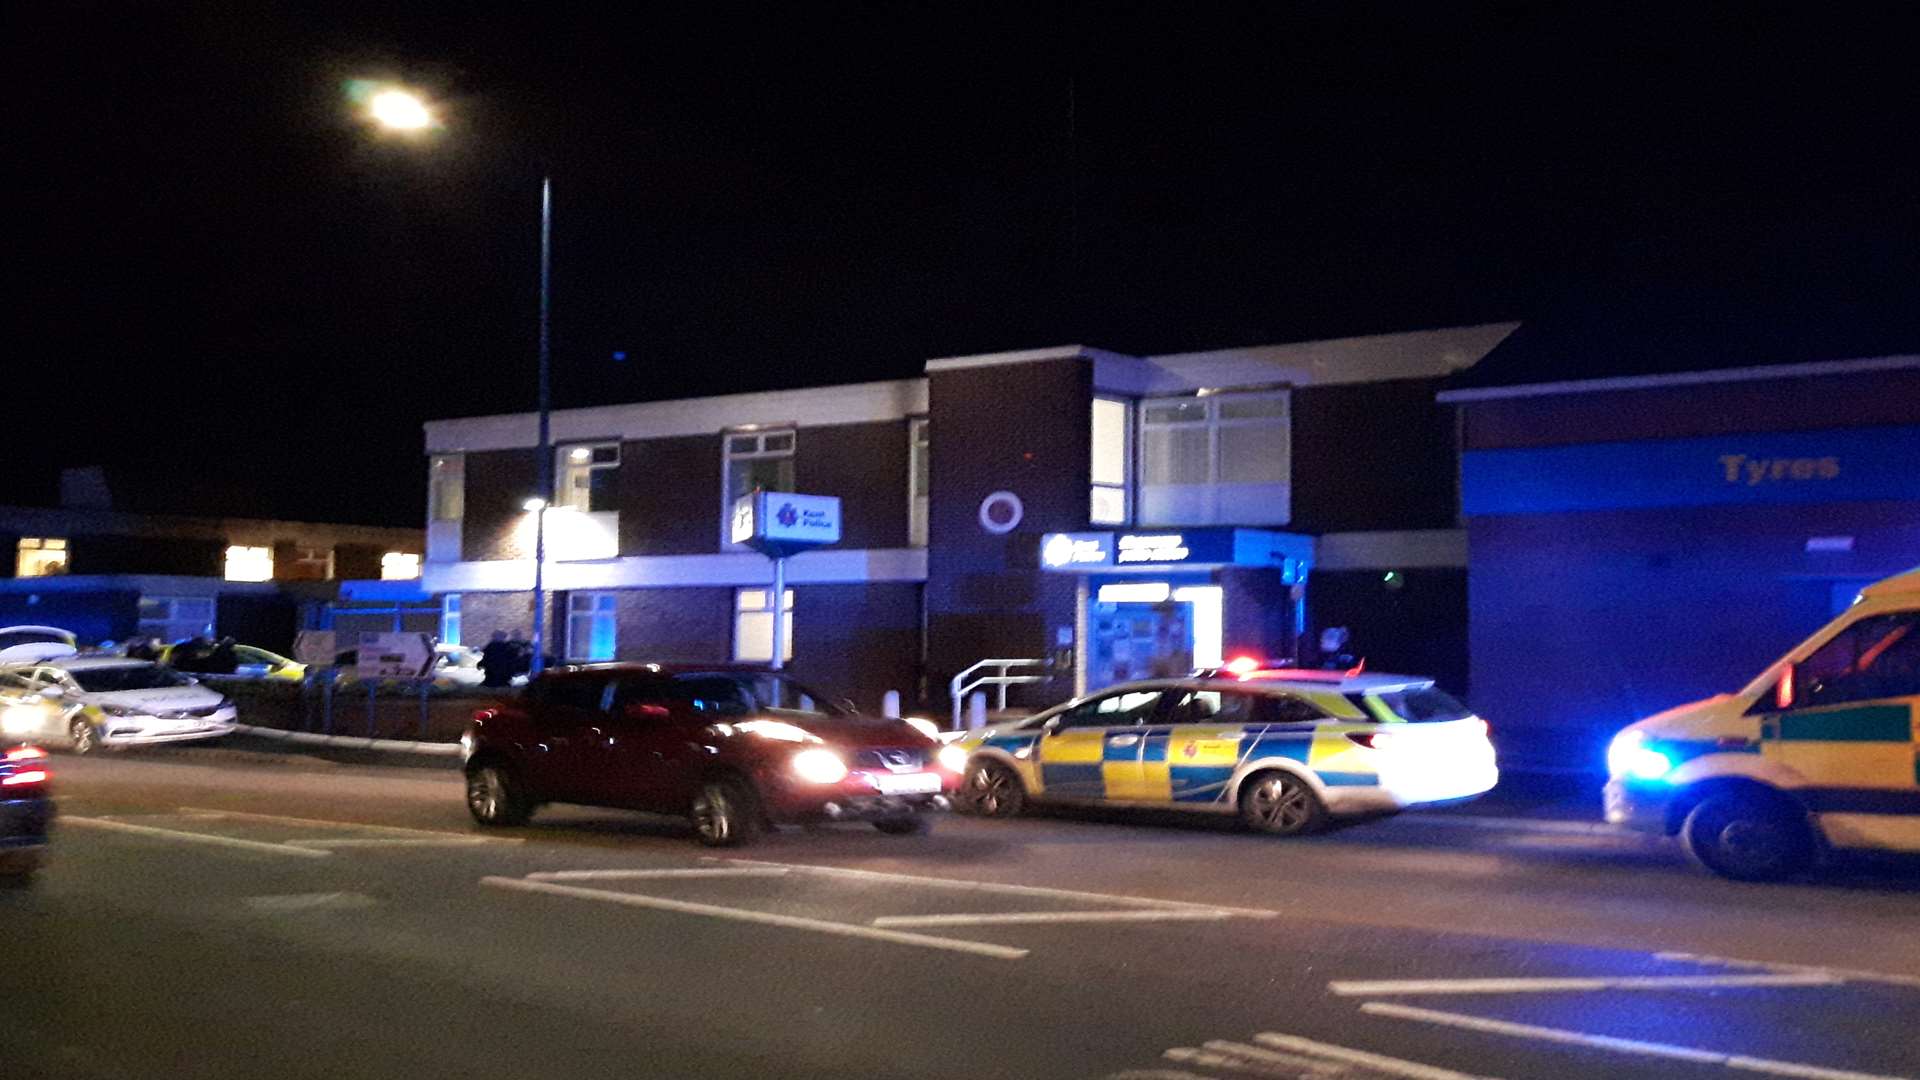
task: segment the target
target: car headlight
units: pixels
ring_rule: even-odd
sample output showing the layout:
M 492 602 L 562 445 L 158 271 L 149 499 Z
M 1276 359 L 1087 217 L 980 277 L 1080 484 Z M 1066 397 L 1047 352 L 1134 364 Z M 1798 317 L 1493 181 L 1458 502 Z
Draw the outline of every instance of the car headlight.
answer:
M 949 744 L 941 747 L 937 753 L 938 763 L 947 770 L 956 773 L 963 773 L 970 757 L 966 748 L 955 744 Z
M 821 748 L 811 748 L 796 753 L 791 760 L 792 769 L 797 776 L 804 781 L 817 784 L 828 784 L 840 781 L 848 775 L 848 769 L 844 761 L 833 751 Z
M 103 715 L 117 717 L 139 716 L 144 714 L 144 710 L 136 706 L 126 706 L 110 704 L 104 704 L 99 707 Z
M 30 707 L 15 705 L 0 711 L 0 733 L 11 735 L 18 735 L 37 730 L 41 722 L 41 715 L 39 711 Z
M 940 729 L 933 721 L 919 717 L 905 717 L 904 722 L 918 730 L 931 739 L 938 739 L 940 735 Z
M 1643 733 L 1637 730 L 1628 730 L 1617 735 L 1610 743 L 1607 756 L 1611 776 L 1653 781 L 1663 779 L 1673 769 L 1673 762 L 1664 752 L 1646 745 Z

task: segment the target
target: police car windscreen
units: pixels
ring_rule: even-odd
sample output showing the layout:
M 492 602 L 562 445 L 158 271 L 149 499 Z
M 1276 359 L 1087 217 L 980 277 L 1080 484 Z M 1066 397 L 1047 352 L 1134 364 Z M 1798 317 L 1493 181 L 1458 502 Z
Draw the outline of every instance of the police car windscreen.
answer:
M 1379 692 L 1375 695 L 1394 715 L 1411 722 L 1440 722 L 1464 719 L 1474 715 L 1467 706 L 1438 688 L 1428 686 Z
M 77 670 L 70 673 L 75 682 L 86 692 L 99 693 L 161 689 L 189 685 L 189 680 L 173 671 L 162 667 L 142 665 L 130 665 L 122 667 L 106 667 Z

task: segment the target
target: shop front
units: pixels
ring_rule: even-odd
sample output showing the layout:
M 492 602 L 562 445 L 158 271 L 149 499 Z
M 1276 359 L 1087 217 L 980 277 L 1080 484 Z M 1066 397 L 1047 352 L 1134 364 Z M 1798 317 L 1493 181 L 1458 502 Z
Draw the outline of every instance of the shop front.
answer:
M 1313 537 L 1255 529 L 1211 527 L 1180 530 L 1050 533 L 1041 538 L 1040 561 L 1043 572 L 1077 575 L 1075 624 L 1072 645 L 1077 694 L 1132 679 L 1183 675 L 1197 667 L 1220 666 L 1228 656 L 1243 654 L 1277 658 L 1294 656 L 1305 625 L 1305 586 L 1315 550 Z

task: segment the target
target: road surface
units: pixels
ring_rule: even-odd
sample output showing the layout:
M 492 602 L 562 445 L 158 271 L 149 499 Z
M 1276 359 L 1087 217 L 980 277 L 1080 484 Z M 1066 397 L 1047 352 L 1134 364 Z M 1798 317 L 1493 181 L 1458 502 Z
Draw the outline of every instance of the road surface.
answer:
M 1151 815 L 1058 814 L 1006 822 L 943 818 L 930 836 L 890 837 L 859 825 L 784 830 L 750 848 L 716 853 L 696 846 L 680 822 L 611 812 L 549 807 L 526 829 L 481 833 L 468 822 L 453 771 L 120 755 L 55 761 L 63 812 L 54 862 L 32 888 L 0 892 L 1 1076 L 62 1078 L 489 1078 L 802 1077 L 1455 1079 L 1920 1077 L 1920 879 L 1908 866 L 1861 867 L 1805 884 L 1751 887 L 1703 877 L 1666 845 L 1578 823 L 1436 813 L 1406 816 L 1294 842 L 1243 834 L 1223 822 Z

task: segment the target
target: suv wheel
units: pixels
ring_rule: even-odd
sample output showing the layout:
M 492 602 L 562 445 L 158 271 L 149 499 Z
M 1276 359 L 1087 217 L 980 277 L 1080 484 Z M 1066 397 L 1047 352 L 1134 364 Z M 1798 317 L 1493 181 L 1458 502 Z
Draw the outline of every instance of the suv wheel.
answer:
M 749 842 L 758 835 L 762 824 L 762 816 L 756 799 L 748 786 L 736 779 L 723 778 L 706 781 L 692 803 L 691 816 L 698 840 L 706 846 L 717 847 L 737 846 Z
M 1808 867 L 1817 851 L 1814 837 L 1803 816 L 1783 800 L 1747 793 L 1735 793 L 1708 797 L 1689 813 L 1682 830 L 1682 839 L 1688 853 L 1705 868 L 1724 877 L 1746 881 L 1771 881 L 1788 877 Z
M 1318 797 L 1305 781 L 1291 773 L 1276 770 L 1258 774 L 1245 782 L 1239 796 L 1240 817 L 1253 830 L 1281 836 L 1299 836 L 1315 831 L 1324 822 L 1324 810 Z
M 965 775 L 956 805 L 961 810 L 987 817 L 1011 817 L 1019 815 L 1025 807 L 1026 793 L 1022 781 L 1014 771 L 1002 763 L 990 760 L 980 760 L 972 764 Z
M 97 752 L 103 747 L 96 727 L 84 717 L 76 717 L 69 725 L 70 747 L 73 753 L 83 755 Z
M 518 780 L 503 765 L 483 764 L 468 771 L 466 781 L 466 799 L 468 808 L 475 821 L 485 826 L 509 826 L 523 824 L 531 817 L 533 806 L 521 790 Z

